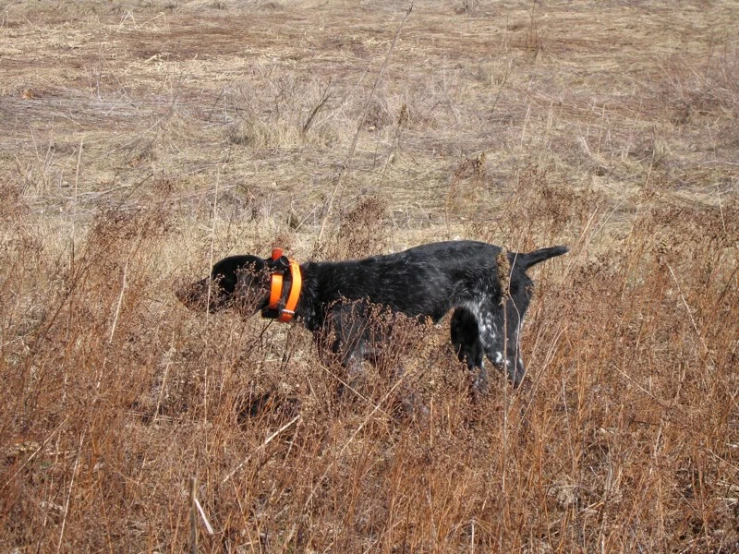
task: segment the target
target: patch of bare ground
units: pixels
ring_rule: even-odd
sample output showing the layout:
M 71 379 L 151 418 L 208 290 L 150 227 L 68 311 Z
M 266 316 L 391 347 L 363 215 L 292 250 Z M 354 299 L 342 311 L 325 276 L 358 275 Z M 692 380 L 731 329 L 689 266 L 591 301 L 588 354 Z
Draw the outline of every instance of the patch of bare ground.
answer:
M 734 2 L 436 2 L 416 3 L 402 26 L 407 8 L 390 2 L 74 1 L 0 3 L 0 417 L 0 550 L 11 552 L 529 552 L 736 552 L 739 548 L 739 270 L 739 84 L 739 6 Z M 281 246 L 296 259 L 356 257 L 456 237 L 485 240 L 521 251 L 564 242 L 572 252 L 533 271 L 538 288 L 522 336 L 528 372 L 524 387 L 514 391 L 501 378 L 487 399 L 470 398 L 469 378 L 447 345 L 448 325 L 400 328 L 380 367 L 366 366 L 366 381 L 352 398 L 336 395 L 341 369 L 321 361 L 306 331 L 229 314 L 202 316 L 187 311 L 173 296 L 179 285 L 203 276 L 213 258 Z

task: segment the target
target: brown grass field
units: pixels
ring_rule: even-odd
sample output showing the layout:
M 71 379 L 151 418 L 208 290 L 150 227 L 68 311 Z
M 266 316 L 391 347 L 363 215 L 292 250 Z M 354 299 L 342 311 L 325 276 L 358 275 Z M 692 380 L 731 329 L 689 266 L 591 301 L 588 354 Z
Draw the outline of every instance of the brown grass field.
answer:
M 417 1 L 414 6 L 382 0 L 10 1 L 0 1 L 0 541 L 0 553 L 163 552 L 299 553 L 737 553 L 739 546 L 739 4 L 733 0 Z M 380 367 L 369 366 L 357 395 L 336 395 L 341 369 L 320 362 L 308 331 L 255 318 L 189 312 L 173 295 L 180 285 L 204 277 L 212 261 L 233 253 L 267 253 L 278 244 L 297 260 L 358 257 L 451 238 L 479 239 L 520 251 L 566 243 L 572 252 L 531 270 L 538 287 L 522 337 L 527 380 L 517 391 L 496 375 L 488 398 L 471 398 L 467 375 L 448 344 L 448 325 L 403 328 Z M 403 409 L 412 393 L 417 410 Z

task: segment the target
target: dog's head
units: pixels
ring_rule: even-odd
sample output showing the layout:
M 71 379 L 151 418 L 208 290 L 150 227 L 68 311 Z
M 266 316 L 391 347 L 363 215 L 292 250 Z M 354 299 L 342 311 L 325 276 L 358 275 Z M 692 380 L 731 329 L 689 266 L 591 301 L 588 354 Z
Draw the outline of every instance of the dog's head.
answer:
M 237 255 L 222 259 L 213 266 L 210 276 L 183 288 L 176 292 L 178 299 L 189 308 L 196 311 L 205 311 L 216 312 L 231 307 L 246 316 L 250 316 L 266 307 L 269 300 L 270 276 L 277 261 L 250 255 Z

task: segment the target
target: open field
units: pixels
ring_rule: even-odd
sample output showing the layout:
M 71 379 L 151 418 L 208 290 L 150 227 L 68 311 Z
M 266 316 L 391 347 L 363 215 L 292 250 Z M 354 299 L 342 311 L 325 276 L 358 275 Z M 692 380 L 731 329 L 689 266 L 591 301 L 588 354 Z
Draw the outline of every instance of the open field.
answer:
M 0 1 L 0 487 L 0 552 L 184 552 L 264 552 L 737 553 L 739 543 L 739 3 L 732 1 L 427 1 L 409 5 L 384 1 Z M 572 252 L 530 271 L 538 287 L 522 334 L 527 381 L 516 391 L 499 377 L 487 399 L 472 399 L 467 375 L 448 346 L 448 321 L 426 329 L 409 327 L 382 367 L 367 366 L 366 382 L 355 398 L 336 396 L 340 368 L 320 363 L 309 333 L 300 328 L 187 311 L 173 295 L 180 285 L 204 277 L 213 259 L 236 253 L 263 254 L 278 245 L 297 260 L 355 257 L 451 238 L 478 239 L 520 251 L 566 243 Z M 401 382 L 392 377 L 395 363 L 407 369 Z M 411 392 L 417 409 L 402 409 Z M 194 493 L 204 516 L 192 509 Z

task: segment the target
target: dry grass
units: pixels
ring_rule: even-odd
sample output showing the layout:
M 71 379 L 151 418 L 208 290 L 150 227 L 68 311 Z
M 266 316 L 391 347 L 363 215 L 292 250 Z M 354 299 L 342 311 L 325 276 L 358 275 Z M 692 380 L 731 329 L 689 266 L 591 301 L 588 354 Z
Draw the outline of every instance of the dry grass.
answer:
M 0 549 L 4 552 L 181 552 L 196 547 L 202 552 L 739 552 L 739 194 L 739 8 L 735 2 L 489 2 L 477 0 L 415 4 L 373 94 L 373 85 L 407 7 L 384 2 L 45 1 L 0 3 L 0 374 Z M 519 250 L 564 242 L 573 252 L 534 271 L 539 289 L 528 316 L 523 346 L 529 371 L 524 388 L 513 392 L 501 379 L 483 402 L 470 400 L 468 379 L 447 346 L 448 328 L 403 328 L 381 367 L 370 368 L 356 400 L 336 396 L 338 368 L 320 363 L 307 332 L 228 315 L 204 317 L 185 311 L 172 294 L 178 285 L 204 275 L 211 258 L 238 252 L 266 252 L 277 243 L 297 258 L 358 256 L 451 237 L 482 239 Z M 214 532 L 210 535 L 192 503 L 193 492 Z M 412 393 L 417 410 L 403 410 Z M 315 243 L 325 220 L 325 242 Z M 356 153 L 347 158 L 358 129 Z

